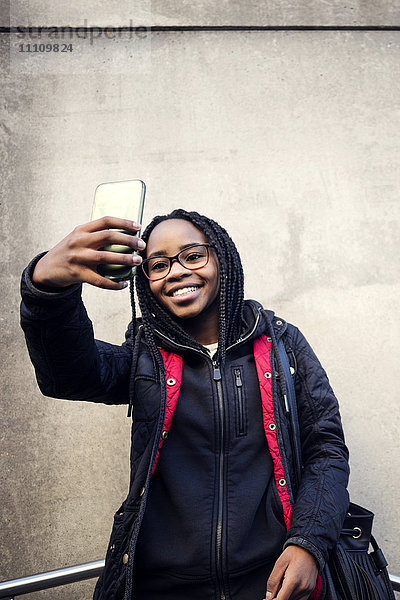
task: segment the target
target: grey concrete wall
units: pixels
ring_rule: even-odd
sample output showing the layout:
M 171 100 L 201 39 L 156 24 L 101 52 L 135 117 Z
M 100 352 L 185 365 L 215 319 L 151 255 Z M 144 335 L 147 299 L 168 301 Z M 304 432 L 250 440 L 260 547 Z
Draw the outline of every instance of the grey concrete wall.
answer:
M 326 368 L 340 401 L 348 445 L 351 451 L 351 496 L 377 512 L 375 528 L 393 571 L 400 575 L 399 442 L 398 358 L 399 342 L 399 208 L 400 32 L 196 32 L 107 40 L 72 39 L 73 53 L 18 56 L 19 38 L 12 35 L 10 53 L 3 37 L 1 160 L 3 165 L 1 213 L 2 379 L 0 580 L 104 557 L 113 512 L 127 493 L 129 428 L 124 409 L 44 398 L 37 389 L 18 323 L 18 287 L 21 270 L 33 255 L 53 245 L 79 223 L 89 220 L 94 190 L 98 182 L 141 177 L 149 186 L 144 222 L 177 206 L 200 210 L 222 222 L 238 244 L 245 266 L 247 296 L 258 299 L 303 330 Z M 85 289 L 84 298 L 98 337 L 120 344 L 130 315 L 128 293 Z M 93 581 L 68 588 L 35 594 L 33 598 L 89 600 Z
M 256 0 L 215 2 L 215 0 L 203 0 L 199 2 L 168 0 L 104 1 L 90 0 L 85 3 L 62 1 L 56 3 L 51 0 L 11 0 L 11 25 L 54 25 L 61 24 L 79 27 L 84 25 L 125 26 L 131 23 L 135 26 L 146 25 L 253 25 L 274 26 L 325 25 L 399 25 L 400 9 L 400 0 L 363 0 L 342 2 L 342 0 L 321 0 L 290 1 L 270 0 L 262 2 Z

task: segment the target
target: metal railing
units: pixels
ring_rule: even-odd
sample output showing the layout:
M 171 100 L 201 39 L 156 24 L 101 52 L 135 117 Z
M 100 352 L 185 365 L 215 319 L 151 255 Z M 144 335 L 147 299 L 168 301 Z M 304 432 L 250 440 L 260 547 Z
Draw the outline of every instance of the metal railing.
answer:
M 14 600 L 15 597 L 42 590 L 97 577 L 100 575 L 104 567 L 105 560 L 97 561 L 73 566 L 16 579 L 15 580 L 5 581 L 0 583 L 0 599 L 5 600 Z
M 394 591 L 399 591 L 400 593 L 400 577 L 393 575 L 388 575 L 390 576 L 390 580 Z
M 8 581 L 0 582 L 0 600 L 14 600 L 15 597 L 42 590 L 97 577 L 100 575 L 104 567 L 104 560 L 100 560 L 43 573 Z M 390 575 L 390 580 L 392 584 L 394 591 L 400 591 L 400 577 L 392 575 Z

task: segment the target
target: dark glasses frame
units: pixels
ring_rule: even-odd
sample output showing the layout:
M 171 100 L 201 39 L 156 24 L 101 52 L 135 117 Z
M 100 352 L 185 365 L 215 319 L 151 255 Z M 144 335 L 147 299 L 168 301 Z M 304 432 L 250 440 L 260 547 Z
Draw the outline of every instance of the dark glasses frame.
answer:
M 171 270 L 173 264 L 176 260 L 182 266 L 186 269 L 193 271 L 200 269 L 204 267 L 208 264 L 210 256 L 209 248 L 213 248 L 213 245 L 208 243 L 195 243 L 190 245 L 183 249 L 174 256 L 166 256 L 164 255 L 151 257 L 143 260 L 141 264 L 141 267 L 144 274 L 149 281 L 158 281 L 167 277 Z M 200 266 L 195 267 L 191 268 L 181 262 L 180 255 L 195 247 L 205 247 L 207 254 L 206 262 Z M 156 259 L 168 259 L 169 263 L 169 269 L 163 276 L 155 278 L 150 277 L 146 271 L 145 267 L 150 261 L 154 261 Z

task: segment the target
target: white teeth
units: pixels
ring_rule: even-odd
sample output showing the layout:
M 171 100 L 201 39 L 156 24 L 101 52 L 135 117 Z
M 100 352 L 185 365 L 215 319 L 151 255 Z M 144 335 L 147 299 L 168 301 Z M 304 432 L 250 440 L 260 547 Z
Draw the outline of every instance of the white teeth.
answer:
M 187 294 L 188 293 L 192 292 L 198 289 L 197 286 L 193 286 L 191 287 L 187 287 L 179 289 L 173 292 L 173 297 Z

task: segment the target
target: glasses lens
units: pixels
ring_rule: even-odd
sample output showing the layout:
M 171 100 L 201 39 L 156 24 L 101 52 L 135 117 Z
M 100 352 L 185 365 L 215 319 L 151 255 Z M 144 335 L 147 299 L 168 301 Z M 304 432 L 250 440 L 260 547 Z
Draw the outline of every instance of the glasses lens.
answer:
M 145 273 L 149 279 L 153 280 L 160 279 L 167 275 L 169 271 L 169 267 L 170 263 L 169 258 L 165 257 L 157 257 L 149 260 L 144 263 L 143 262 L 143 266 Z
M 181 252 L 179 257 L 181 263 L 185 268 L 192 269 L 196 269 L 200 268 L 206 264 L 208 259 L 208 246 L 197 245 Z

